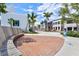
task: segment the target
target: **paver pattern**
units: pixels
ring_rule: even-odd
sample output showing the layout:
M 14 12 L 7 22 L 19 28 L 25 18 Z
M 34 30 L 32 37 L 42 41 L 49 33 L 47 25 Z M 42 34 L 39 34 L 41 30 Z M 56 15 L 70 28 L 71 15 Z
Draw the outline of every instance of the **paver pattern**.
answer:
M 50 36 L 46 36 L 32 35 L 26 35 L 16 40 L 15 44 L 17 48 L 20 52 L 22 52 L 23 55 L 28 56 L 50 56 L 54 55 L 60 50 L 63 45 L 64 41 L 63 39 L 59 37 Z

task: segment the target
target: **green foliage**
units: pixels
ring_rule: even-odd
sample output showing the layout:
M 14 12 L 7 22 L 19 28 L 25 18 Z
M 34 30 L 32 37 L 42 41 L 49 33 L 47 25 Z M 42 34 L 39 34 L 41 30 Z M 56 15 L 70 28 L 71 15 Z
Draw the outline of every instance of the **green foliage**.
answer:
M 34 24 L 36 21 L 36 19 L 34 19 L 38 16 L 33 12 L 31 14 L 27 14 L 28 20 L 28 21 L 30 24 Z
M 12 27 L 14 19 L 13 18 L 9 18 L 11 19 L 8 19 L 8 22 Z
M 28 34 L 39 34 L 36 32 L 25 32 Z
M 79 32 L 75 31 L 68 31 L 67 34 L 67 36 L 78 37 L 79 37 Z
M 29 32 L 25 31 L 23 31 L 24 33 L 31 34 L 37 34 L 37 32 L 33 31 L 31 27 L 29 30 Z
M 63 35 L 65 34 L 61 31 L 60 33 Z
M 44 22 L 45 22 L 45 31 L 48 31 L 48 26 L 47 22 L 49 19 L 49 17 L 54 13 L 50 12 L 47 12 L 43 13 L 45 18 L 46 18 Z
M 72 3 L 70 4 L 72 9 L 76 10 L 77 11 L 71 14 L 70 13 L 70 17 L 74 20 L 75 23 L 79 23 L 79 3 Z
M 79 15 L 75 13 L 71 14 L 70 15 L 70 16 L 75 23 L 79 23 Z
M 29 31 L 32 31 L 33 33 L 34 29 L 34 23 L 35 25 L 37 15 L 33 12 L 29 14 L 27 14 L 27 16 L 29 25 Z M 31 29 L 30 27 L 31 25 L 32 27 Z
M 54 13 L 50 12 L 52 13 L 46 12 L 42 14 L 44 14 L 44 18 L 45 16 L 48 21 L 49 19 L 49 17 Z
M 64 24 L 66 20 L 67 17 L 65 17 L 69 15 L 69 13 L 68 4 L 66 3 L 61 4 L 64 6 L 60 8 L 59 12 L 59 16 L 61 16 L 61 26 L 62 30 L 61 28 L 62 32 L 64 29 Z
M 33 32 L 33 29 L 31 28 L 30 27 L 29 32 Z
M 5 3 L 0 3 L 0 12 L 3 13 L 7 13 L 6 8 L 6 7 Z
M 79 12 L 79 3 L 71 3 L 71 7 L 74 9 Z

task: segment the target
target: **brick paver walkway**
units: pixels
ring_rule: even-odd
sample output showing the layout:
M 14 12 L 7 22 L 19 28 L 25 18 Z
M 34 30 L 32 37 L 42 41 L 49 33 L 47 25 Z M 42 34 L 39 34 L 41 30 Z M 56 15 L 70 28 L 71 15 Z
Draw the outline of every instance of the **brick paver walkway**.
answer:
M 64 42 L 64 40 L 62 38 L 50 36 L 41 36 L 33 35 L 35 36 L 30 35 L 26 35 L 18 39 L 15 43 L 15 44 L 17 48 L 18 49 L 24 54 L 22 55 L 33 56 L 46 56 L 49 55 L 47 56 L 55 55 L 61 48 Z

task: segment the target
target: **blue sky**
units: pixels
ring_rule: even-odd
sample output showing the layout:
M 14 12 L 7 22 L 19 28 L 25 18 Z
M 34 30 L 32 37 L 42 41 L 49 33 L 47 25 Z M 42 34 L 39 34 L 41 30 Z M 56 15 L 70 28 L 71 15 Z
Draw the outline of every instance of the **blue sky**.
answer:
M 11 12 L 21 14 L 25 14 L 33 12 L 35 12 L 38 16 L 36 20 L 38 21 L 36 22 L 40 22 L 44 20 L 46 18 L 43 17 L 43 13 L 46 12 L 53 12 L 53 15 L 49 18 L 52 20 L 56 19 L 57 17 L 58 19 L 58 11 L 61 6 L 61 4 L 57 4 L 53 3 L 55 4 L 49 3 L 43 3 L 45 4 L 41 3 L 7 3 L 6 6 L 7 4 L 7 8 L 8 12 Z

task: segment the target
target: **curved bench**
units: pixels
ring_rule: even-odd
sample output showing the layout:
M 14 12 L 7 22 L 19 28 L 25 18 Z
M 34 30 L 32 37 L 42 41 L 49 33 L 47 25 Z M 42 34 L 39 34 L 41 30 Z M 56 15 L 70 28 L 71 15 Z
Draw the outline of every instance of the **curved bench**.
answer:
M 14 41 L 23 36 L 25 35 L 22 33 L 14 36 L 13 36 L 8 40 L 7 45 L 7 50 L 8 56 L 22 56 L 22 53 L 18 50 L 14 44 Z

